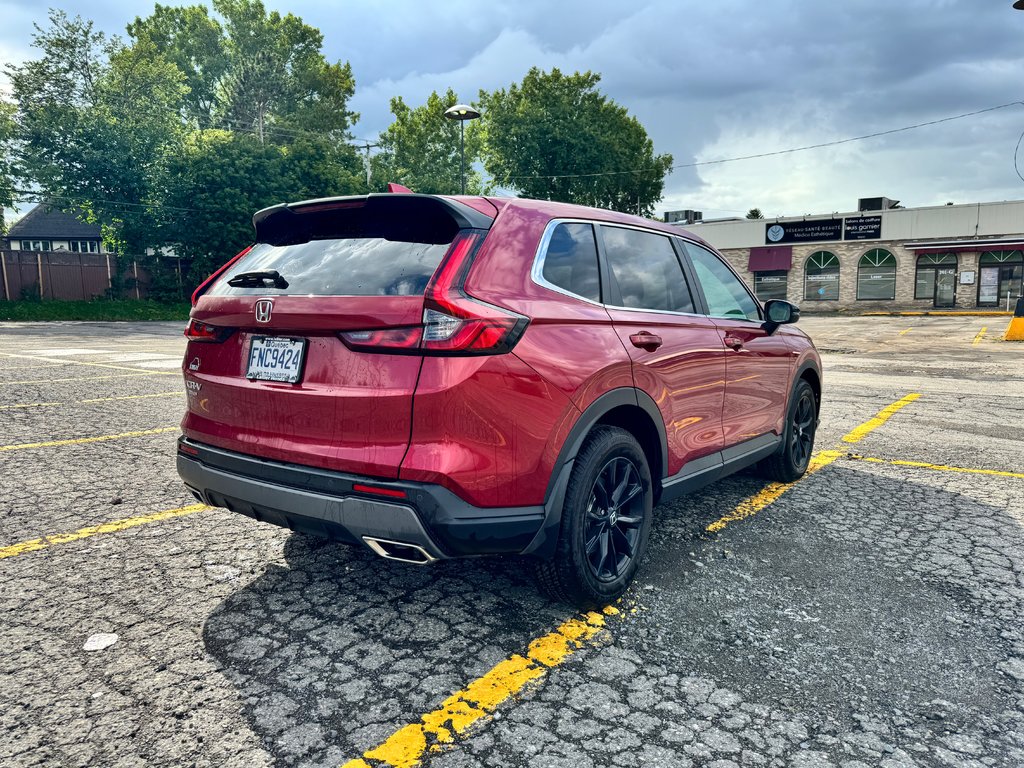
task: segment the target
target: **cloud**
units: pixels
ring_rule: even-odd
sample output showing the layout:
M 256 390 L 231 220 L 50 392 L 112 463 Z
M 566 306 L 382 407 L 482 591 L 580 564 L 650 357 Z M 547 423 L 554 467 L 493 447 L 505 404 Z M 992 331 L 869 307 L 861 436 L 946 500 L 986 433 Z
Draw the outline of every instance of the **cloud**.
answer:
M 411 0 L 328 2 L 320 0 L 270 0 L 267 6 L 294 13 L 323 31 L 327 58 L 351 62 L 358 84 L 352 106 L 362 117 L 355 135 L 371 139 L 390 123 L 389 100 L 399 94 L 411 105 L 422 105 L 431 91 L 453 87 L 463 100 L 519 80 L 531 66 L 600 72 L 602 91 L 634 114 L 648 130 L 658 152 L 671 152 L 677 164 L 764 152 L 866 134 L 1023 99 L 1020 85 L 1024 64 L 1024 13 L 1010 9 L 1009 0 L 982 3 L 977 0 L 860 0 L 855 3 L 810 3 L 805 0 L 726 0 L 702 4 L 663 0 L 542 2 L 538 0 L 425 3 Z M 719 214 L 742 213 L 751 207 L 786 214 L 849 209 L 862 196 L 885 194 L 915 204 L 1024 198 L 1024 187 L 1012 169 L 1013 146 L 1024 127 L 1024 106 L 849 145 L 759 160 L 679 169 L 668 177 L 662 209 L 701 208 Z M 29 0 L 0 0 L 0 54 L 12 62 L 24 58 L 33 20 L 45 24 L 45 10 Z M 151 4 L 111 0 L 83 11 L 108 32 L 121 32 L 127 20 L 150 12 Z

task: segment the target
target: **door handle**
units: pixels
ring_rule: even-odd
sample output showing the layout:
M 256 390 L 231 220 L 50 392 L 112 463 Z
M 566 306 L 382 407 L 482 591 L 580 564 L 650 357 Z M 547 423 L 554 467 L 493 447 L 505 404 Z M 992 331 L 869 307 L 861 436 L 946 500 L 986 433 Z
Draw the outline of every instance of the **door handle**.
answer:
M 743 340 L 737 337 L 730 335 L 726 335 L 724 338 L 725 345 L 737 351 L 743 348 L 744 344 Z
M 649 352 L 653 352 L 663 344 L 663 339 L 657 335 L 646 331 L 642 331 L 638 333 L 630 335 L 630 341 L 635 347 L 643 349 Z

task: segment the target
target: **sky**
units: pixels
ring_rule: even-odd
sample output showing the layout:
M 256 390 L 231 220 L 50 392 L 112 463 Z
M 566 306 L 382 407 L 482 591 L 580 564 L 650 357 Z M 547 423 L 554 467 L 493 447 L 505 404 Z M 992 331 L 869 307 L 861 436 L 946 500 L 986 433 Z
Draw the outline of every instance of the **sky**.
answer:
M 424 103 L 432 90 L 455 89 L 463 102 L 520 80 L 530 67 L 601 73 L 601 90 L 644 124 L 658 153 L 671 153 L 677 167 L 668 177 L 658 211 L 696 209 L 708 219 L 741 215 L 757 206 L 767 217 L 853 211 L 859 198 L 888 196 L 908 207 L 1024 199 L 1024 141 L 1014 165 L 1015 147 L 1024 132 L 1024 12 L 1012 9 L 1012 0 L 716 0 L 549 1 L 373 0 L 264 0 L 269 8 L 295 14 L 324 33 L 323 53 L 331 61 L 350 61 L 357 82 L 352 108 L 361 115 L 353 136 L 371 140 L 390 123 L 389 100 L 399 94 L 411 107 Z M 33 24 L 46 25 L 46 4 L 31 0 L 0 0 L 0 62 L 14 65 L 32 57 Z M 104 32 L 123 34 L 126 23 L 152 12 L 153 4 L 134 0 L 100 0 L 58 3 L 52 6 L 92 19 Z M 956 120 L 834 146 L 763 158 L 692 166 L 701 163 L 842 140 L 938 120 L 1007 104 L 1011 106 Z

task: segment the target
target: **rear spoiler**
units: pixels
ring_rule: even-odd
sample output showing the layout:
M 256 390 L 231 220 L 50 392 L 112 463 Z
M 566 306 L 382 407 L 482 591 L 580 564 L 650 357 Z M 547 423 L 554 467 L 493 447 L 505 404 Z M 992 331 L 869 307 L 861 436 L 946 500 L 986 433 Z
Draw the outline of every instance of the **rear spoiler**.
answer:
M 374 237 L 397 241 L 444 244 L 451 242 L 458 231 L 465 229 L 490 229 L 494 219 L 459 201 L 431 195 L 403 193 L 327 198 L 276 205 L 259 211 L 252 218 L 257 242 L 279 245 L 296 244 L 320 239 L 366 237 Z

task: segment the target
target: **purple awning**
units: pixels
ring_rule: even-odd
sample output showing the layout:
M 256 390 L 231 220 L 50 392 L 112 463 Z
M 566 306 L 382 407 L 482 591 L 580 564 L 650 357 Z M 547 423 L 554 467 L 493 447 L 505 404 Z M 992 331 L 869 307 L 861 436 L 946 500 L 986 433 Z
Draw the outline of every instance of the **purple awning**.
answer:
M 782 270 L 790 270 L 792 263 L 792 245 L 769 246 L 751 247 L 748 268 L 750 272 Z

